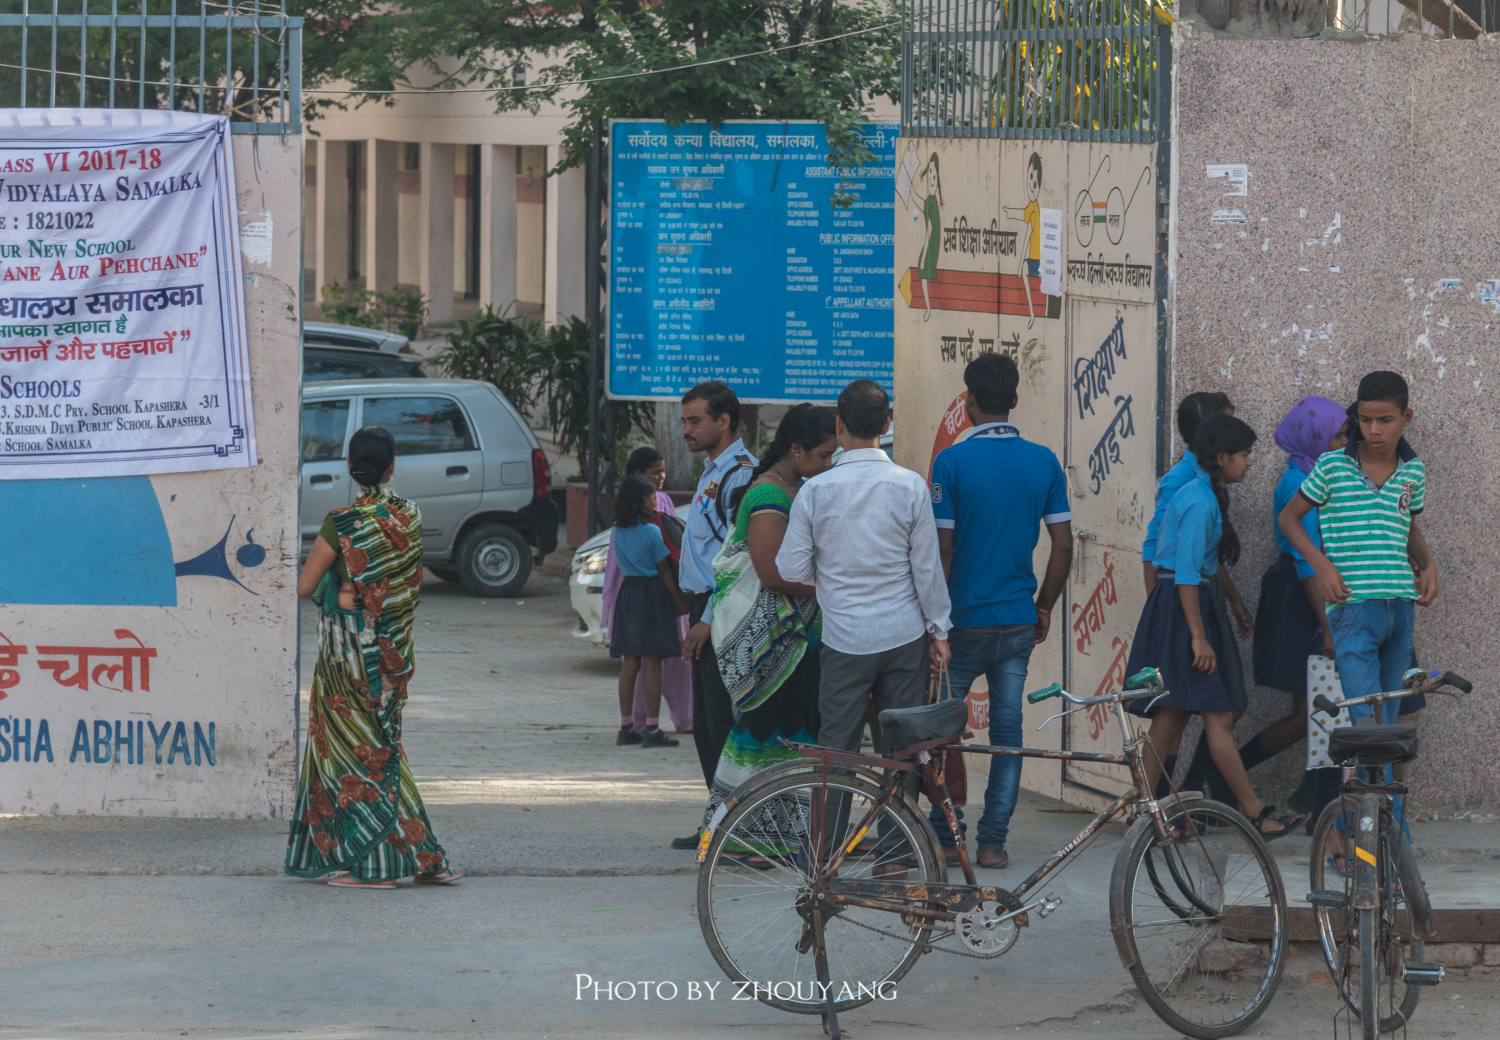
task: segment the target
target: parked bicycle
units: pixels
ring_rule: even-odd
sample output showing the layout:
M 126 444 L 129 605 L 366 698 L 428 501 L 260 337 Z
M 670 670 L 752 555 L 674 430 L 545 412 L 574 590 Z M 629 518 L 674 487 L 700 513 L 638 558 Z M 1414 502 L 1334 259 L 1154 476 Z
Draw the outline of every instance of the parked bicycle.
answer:
M 881 758 L 792 743 L 802 757 L 752 777 L 718 809 L 699 844 L 698 916 L 710 951 L 729 977 L 766 1004 L 791 1012 L 823 1015 L 828 1033 L 839 1037 L 838 1014 L 889 994 L 922 954 L 934 950 L 980 959 L 1000 957 L 1012 948 L 1033 912 L 1045 918 L 1061 904 L 1056 895 L 1037 896 L 1038 886 L 1105 824 L 1128 812 L 1135 816 L 1116 857 L 1110 888 L 1110 922 L 1118 953 L 1144 998 L 1164 1021 L 1184 1034 L 1207 1040 L 1237 1034 L 1262 1014 L 1275 993 L 1286 959 L 1286 901 L 1280 874 L 1255 828 L 1235 809 L 1193 794 L 1157 801 L 1145 784 L 1145 734 L 1131 731 L 1121 705 L 1166 695 L 1158 671 L 1146 668 L 1113 694 L 1078 698 L 1056 684 L 1027 695 L 1032 704 L 1057 696 L 1075 707 L 1044 722 L 1101 704 L 1114 708 L 1125 745 L 1121 755 L 963 744 L 968 708 L 962 699 L 880 713 L 885 747 L 898 749 Z M 950 883 L 938 839 L 914 800 L 918 776 L 931 783 L 954 834 L 959 831 L 942 764 L 952 745 L 967 753 L 1128 765 L 1133 785 L 1014 890 L 978 884 L 965 849 L 958 847 L 964 883 Z
M 1430 902 L 1405 833 L 1394 797 L 1407 794 L 1405 785 L 1387 776 L 1387 766 L 1413 760 L 1417 754 L 1416 728 L 1408 724 L 1375 724 L 1372 717 L 1329 732 L 1329 755 L 1342 765 L 1341 795 L 1325 808 L 1316 823 L 1311 849 L 1309 902 L 1313 904 L 1323 955 L 1351 1015 L 1360 1017 L 1363 1040 L 1369 1040 L 1404 1027 L 1413 1014 L 1423 986 L 1437 985 L 1444 977 L 1443 967 L 1423 961 L 1425 941 L 1435 934 Z M 1403 689 L 1347 699 L 1316 695 L 1313 707 L 1331 717 L 1347 706 L 1370 705 L 1376 718 L 1384 701 L 1431 693 L 1472 692 L 1472 684 L 1453 673 L 1413 669 L 1404 674 Z

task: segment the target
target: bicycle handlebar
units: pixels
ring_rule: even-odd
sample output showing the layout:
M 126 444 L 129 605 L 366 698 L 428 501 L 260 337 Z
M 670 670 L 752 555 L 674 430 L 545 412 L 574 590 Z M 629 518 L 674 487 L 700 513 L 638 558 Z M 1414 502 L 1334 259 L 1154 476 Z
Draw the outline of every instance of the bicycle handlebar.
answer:
M 1471 693 L 1473 689 L 1472 683 L 1451 671 L 1444 672 L 1440 675 L 1436 670 L 1426 673 L 1426 682 L 1416 682 L 1417 677 L 1424 675 L 1419 669 L 1413 669 L 1407 673 L 1407 686 L 1401 691 L 1381 692 L 1356 698 L 1331 698 L 1320 694 L 1312 700 L 1315 709 L 1331 717 L 1337 715 L 1342 708 L 1410 697 L 1420 693 L 1437 692 L 1442 686 L 1451 686 L 1463 693 Z
M 1063 689 L 1059 683 L 1054 683 L 1046 687 L 1028 693 L 1026 697 L 1029 704 L 1036 704 L 1053 697 L 1059 696 L 1064 693 Z
M 1027 694 L 1026 698 L 1029 704 L 1036 704 L 1054 697 L 1060 697 L 1072 703 L 1085 706 L 1111 702 L 1118 698 L 1121 702 L 1155 696 L 1160 693 L 1161 682 L 1159 670 L 1152 668 L 1146 668 L 1126 680 L 1124 687 L 1119 693 L 1088 697 L 1079 697 L 1066 692 L 1058 682 Z
M 1471 693 L 1473 689 L 1472 683 L 1453 672 L 1449 671 L 1444 673 L 1441 678 L 1440 685 L 1450 685 L 1458 689 L 1464 693 Z

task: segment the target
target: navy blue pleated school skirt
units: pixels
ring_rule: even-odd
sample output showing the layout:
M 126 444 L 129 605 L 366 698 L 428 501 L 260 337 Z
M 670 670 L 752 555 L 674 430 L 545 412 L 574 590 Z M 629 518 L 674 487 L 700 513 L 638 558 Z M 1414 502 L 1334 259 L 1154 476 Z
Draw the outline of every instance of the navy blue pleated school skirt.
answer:
M 615 659 L 624 656 L 677 657 L 681 651 L 676 615 L 667 589 L 660 576 L 623 576 L 610 626 L 610 656 Z
M 1307 661 L 1308 655 L 1322 652 L 1322 640 L 1315 613 L 1307 600 L 1295 571 L 1295 560 L 1290 554 L 1282 553 L 1263 576 L 1255 624 L 1253 652 L 1254 680 L 1258 685 L 1300 696 L 1306 695 Z
M 1159 580 L 1148 596 L 1137 627 L 1126 670 L 1127 676 L 1147 667 L 1160 669 L 1168 695 L 1156 702 L 1156 706 L 1172 706 L 1192 713 L 1236 711 L 1235 700 L 1223 681 L 1220 668 L 1209 674 L 1192 668 L 1191 635 L 1176 587 L 1169 573 Z M 1199 587 L 1198 603 L 1206 639 L 1220 661 L 1224 659 L 1223 637 L 1219 615 L 1206 582 Z M 1149 699 L 1132 702 L 1128 710 L 1134 714 L 1146 716 Z

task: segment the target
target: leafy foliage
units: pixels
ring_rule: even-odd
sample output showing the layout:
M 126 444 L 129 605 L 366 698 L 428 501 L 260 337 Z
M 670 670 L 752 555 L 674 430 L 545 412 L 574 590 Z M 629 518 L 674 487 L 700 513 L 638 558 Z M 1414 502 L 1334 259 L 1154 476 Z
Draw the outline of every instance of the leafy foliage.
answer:
M 556 172 L 588 161 L 592 118 L 660 118 L 673 125 L 700 119 L 716 126 L 733 119 L 813 120 L 828 124 L 829 165 L 847 172 L 873 158 L 857 130 L 869 116 L 869 99 L 899 94 L 899 11 L 889 0 L 715 0 L 575 0 L 540 6 L 524 0 L 396 0 L 368 17 L 335 68 L 361 89 L 388 90 L 410 85 L 412 72 L 425 69 L 441 86 L 489 86 L 499 109 L 537 111 L 544 102 L 558 102 L 572 118 L 563 135 L 567 151 Z M 528 90 L 514 90 L 516 74 L 541 55 L 551 63 L 527 73 Z M 643 76 L 633 73 L 715 61 L 688 69 Z M 829 41 L 830 37 L 883 26 L 879 31 Z M 581 89 L 564 85 L 576 80 L 596 80 Z M 847 205 L 853 198 L 840 190 L 835 200 Z M 769 54 L 756 53 L 780 47 L 792 48 Z
M 565 324 L 546 329 L 532 319 L 487 306 L 470 321 L 459 320 L 457 331 L 446 336 L 448 347 L 433 359 L 440 371 L 451 377 L 483 380 L 492 383 L 524 414 L 540 408 L 560 450 L 577 458 L 580 470 L 585 469 L 589 422 L 588 391 L 589 325 L 575 316 Z M 619 451 L 634 428 L 648 429 L 655 413 L 650 402 L 602 402 L 601 421 L 607 421 L 608 410 L 612 408 Z
M 470 320 L 458 320 L 456 332 L 446 335 L 448 346 L 433 359 L 438 368 L 449 377 L 482 380 L 492 383 L 519 411 L 528 412 L 537 404 L 540 379 L 547 360 L 548 338 L 539 323 L 525 316 L 510 316 L 509 307 L 500 312 L 488 304 Z
M 397 332 L 410 338 L 418 337 L 429 310 L 428 301 L 420 291 L 398 287 L 387 291 L 371 291 L 352 283 L 333 283 L 323 286 L 322 293 L 325 301 L 321 308 L 325 321 Z
M 589 350 L 589 324 L 575 315 L 565 324 L 548 328 L 542 378 L 548 424 L 560 449 L 576 456 L 581 471 L 586 471 L 589 412 L 588 372 Z M 650 402 L 605 400 L 600 403 L 600 421 L 605 424 L 612 409 L 617 452 L 634 428 L 649 430 L 654 420 L 654 405 Z

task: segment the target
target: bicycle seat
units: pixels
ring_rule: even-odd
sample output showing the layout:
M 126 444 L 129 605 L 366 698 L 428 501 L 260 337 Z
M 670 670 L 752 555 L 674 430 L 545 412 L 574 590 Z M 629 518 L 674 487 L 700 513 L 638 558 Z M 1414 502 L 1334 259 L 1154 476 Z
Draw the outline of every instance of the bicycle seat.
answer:
M 966 700 L 954 698 L 922 706 L 882 710 L 878 715 L 885 744 L 890 749 L 899 750 L 927 740 L 958 735 L 964 732 L 968 719 L 968 706 Z
M 1418 744 L 1415 727 L 1407 724 L 1384 724 L 1340 728 L 1332 731 L 1329 742 L 1329 755 L 1336 761 L 1344 762 L 1357 757 L 1361 765 L 1378 765 L 1412 760 L 1417 756 Z

